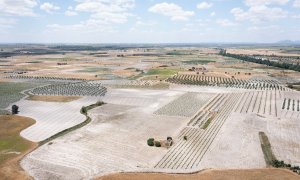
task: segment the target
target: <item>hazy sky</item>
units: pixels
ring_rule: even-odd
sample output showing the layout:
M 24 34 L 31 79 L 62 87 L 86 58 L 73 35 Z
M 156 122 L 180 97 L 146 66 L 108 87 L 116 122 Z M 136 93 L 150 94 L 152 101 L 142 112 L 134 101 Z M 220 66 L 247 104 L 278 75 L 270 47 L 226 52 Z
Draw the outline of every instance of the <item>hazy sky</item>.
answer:
M 213 42 L 274 42 L 287 39 L 296 40 L 300 40 L 300 0 L 208 0 L 204 1 L 198 0 L 51 0 L 0 0 L 0 42 L 73 43 L 190 43 Z

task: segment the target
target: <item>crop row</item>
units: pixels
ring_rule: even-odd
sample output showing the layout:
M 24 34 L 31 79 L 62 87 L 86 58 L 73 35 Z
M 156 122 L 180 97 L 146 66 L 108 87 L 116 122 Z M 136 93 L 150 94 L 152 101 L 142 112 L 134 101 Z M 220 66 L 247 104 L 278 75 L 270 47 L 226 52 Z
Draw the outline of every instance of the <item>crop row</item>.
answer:
M 32 94 L 37 95 L 58 95 L 77 96 L 104 96 L 107 91 L 107 89 L 100 84 L 92 83 L 94 84 L 88 83 L 70 83 L 66 84 L 62 84 L 50 85 L 36 88 L 31 91 Z
M 16 79 L 30 80 L 35 81 L 55 81 L 62 82 L 60 81 L 67 82 L 73 82 L 84 81 L 84 79 L 76 78 L 68 78 L 54 77 L 50 77 L 44 76 L 46 77 L 40 76 L 32 76 L 16 75 L 10 75 L 12 76 L 8 76 L 5 78 Z
M 181 169 L 179 170 L 193 169 L 198 167 L 202 159 L 210 147 L 221 128 L 233 109 L 236 101 L 240 98 L 240 94 L 231 94 L 216 116 L 212 119 L 210 125 L 204 130 L 200 128 L 187 127 L 183 130 L 179 136 L 179 140 L 165 155 L 157 164 L 154 168 L 163 169 Z
M 18 101 L 26 95 L 20 93 L 23 91 L 32 88 L 42 85 L 43 84 L 37 83 L 17 83 L 5 82 L 1 82 L 0 85 L 0 109 L 3 109 L 9 106 L 10 104 L 15 102 Z
M 286 90 L 286 88 L 276 83 L 269 83 L 269 81 L 265 80 L 244 80 L 232 78 L 216 77 L 212 76 L 194 75 L 183 74 L 179 74 L 167 79 L 167 82 L 179 84 L 199 85 L 202 86 L 212 86 L 231 87 L 248 89 L 267 90 L 265 89 L 272 90 Z
M 242 98 L 236 103 L 238 104 L 236 108 L 235 107 L 235 112 L 242 113 L 254 113 L 278 116 L 279 112 L 279 109 L 278 102 L 281 96 L 281 91 L 277 91 L 272 90 L 274 91 L 259 91 L 247 92 L 242 94 Z
M 300 111 L 300 100 L 297 100 L 288 98 L 284 98 L 282 106 L 282 109 L 293 111 Z
M 206 120 L 212 117 L 214 113 L 218 112 L 224 104 L 225 104 L 229 97 L 229 94 L 219 94 L 213 98 L 213 100 L 208 103 L 196 116 L 192 118 L 188 124 L 188 126 L 199 127 L 201 127 L 205 121 Z
M 206 104 L 206 102 L 213 96 L 210 94 L 203 94 L 191 93 L 187 93 L 185 94 L 166 105 L 162 107 L 155 112 L 153 113 L 160 115 L 179 116 L 189 117 L 195 114 L 202 106 Z

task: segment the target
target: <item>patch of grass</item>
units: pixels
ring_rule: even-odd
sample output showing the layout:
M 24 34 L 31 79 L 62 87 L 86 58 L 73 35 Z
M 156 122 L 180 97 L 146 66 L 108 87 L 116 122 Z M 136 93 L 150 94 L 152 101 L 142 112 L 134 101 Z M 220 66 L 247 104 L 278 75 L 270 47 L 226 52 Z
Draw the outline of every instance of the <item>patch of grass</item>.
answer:
M 212 62 L 216 62 L 217 61 L 209 60 L 199 60 L 201 59 L 197 60 L 198 59 L 194 60 L 183 61 L 183 63 L 188 64 L 192 64 L 196 65 L 201 64 L 207 64 Z
M 37 147 L 37 143 L 34 143 L 20 137 L 20 132 L 24 129 L 30 126 L 36 122 L 32 119 L 28 118 L 14 115 L 10 115 L 8 116 L 0 116 L 0 174 L 1 179 L 30 179 L 20 166 L 19 162 L 22 157 Z
M 41 58 L 37 60 L 46 61 L 63 61 L 72 60 L 69 58 Z
M 131 80 L 136 80 L 144 76 L 144 73 L 140 73 L 140 74 L 132 76 L 127 79 Z
M 202 129 L 205 129 L 209 126 L 213 119 L 213 117 L 210 117 L 205 123 L 202 127 Z
M 109 68 L 97 67 L 85 67 L 84 69 L 76 71 L 79 72 L 108 72 L 111 70 Z
M 0 109 L 3 109 L 10 105 L 10 104 L 15 102 L 19 100 L 25 96 L 26 95 L 21 94 L 22 91 L 33 88 L 43 85 L 42 83 L 20 83 L 4 82 L 0 82 Z
M 156 68 L 158 69 L 151 69 L 146 73 L 144 74 L 147 75 L 158 75 L 167 76 L 171 76 L 177 73 L 178 71 L 179 73 L 179 69 L 160 69 Z
M 0 165 L 10 159 L 16 157 L 20 154 L 26 152 L 31 146 L 31 142 L 22 138 L 19 134 L 22 130 L 30 126 L 36 122 L 32 119 L 13 115 L 6 115 L 4 116 L 0 116 L 0 125 L 1 123 L 0 130 Z
M 272 151 L 270 142 L 269 142 L 268 138 L 264 132 L 259 132 L 259 137 L 261 144 L 261 146 L 264 156 L 267 166 L 272 166 L 274 160 L 275 162 L 276 158 Z
M 29 61 L 25 63 L 33 64 L 42 63 L 39 61 Z

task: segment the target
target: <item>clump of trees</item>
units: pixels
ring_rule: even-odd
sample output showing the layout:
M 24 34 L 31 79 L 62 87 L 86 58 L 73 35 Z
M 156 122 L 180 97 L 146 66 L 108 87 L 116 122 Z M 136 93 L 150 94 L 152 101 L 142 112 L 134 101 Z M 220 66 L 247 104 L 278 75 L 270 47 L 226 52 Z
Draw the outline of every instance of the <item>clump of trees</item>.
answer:
M 157 147 L 161 147 L 161 145 L 160 141 L 155 141 L 155 146 Z
M 283 161 L 275 160 L 272 161 L 272 166 L 276 168 L 288 168 L 288 169 L 293 171 L 294 172 L 298 173 L 300 176 L 300 170 L 299 166 L 292 166 L 291 164 L 287 164 Z
M 81 109 L 81 113 L 83 114 L 87 114 L 87 109 L 84 105 Z
M 154 146 L 154 138 L 149 138 L 147 141 L 148 146 Z
M 172 146 L 173 142 L 172 137 L 167 137 L 167 140 L 162 142 L 164 143 L 162 145 L 161 141 L 158 141 L 153 138 L 149 138 L 147 141 L 148 146 L 162 147 L 161 146 L 163 145 L 168 148 L 168 147 Z
M 19 107 L 17 105 L 13 105 L 12 108 L 12 114 L 18 114 L 19 110 L 18 112 Z
M 231 54 L 226 52 L 226 50 L 222 49 L 221 49 L 219 53 L 220 55 L 237 59 L 244 61 L 250 62 L 267 65 L 268 66 L 278 67 L 279 68 L 292 70 L 300 72 L 300 65 L 299 63 L 295 64 L 288 63 L 284 62 L 280 62 L 267 60 L 263 60 L 262 58 L 256 58 L 251 56 L 238 54 Z

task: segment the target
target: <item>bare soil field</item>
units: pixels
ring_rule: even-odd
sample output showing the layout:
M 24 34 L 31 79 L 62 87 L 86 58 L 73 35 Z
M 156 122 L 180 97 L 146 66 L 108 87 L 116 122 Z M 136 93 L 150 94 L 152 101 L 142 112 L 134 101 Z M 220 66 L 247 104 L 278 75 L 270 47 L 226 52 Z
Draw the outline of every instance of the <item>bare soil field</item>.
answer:
M 28 97 L 27 96 L 26 100 L 35 101 L 52 102 L 70 102 L 76 100 L 77 100 L 81 97 L 75 96 L 41 96 L 33 95 Z
M 153 180 L 161 179 L 168 180 L 197 180 L 201 179 L 210 180 L 237 180 L 241 179 L 248 180 L 267 180 L 265 179 L 274 180 L 298 180 L 300 177 L 294 173 L 291 172 L 285 169 L 249 169 L 245 170 L 235 169 L 228 170 L 204 170 L 198 173 L 190 174 L 175 174 L 153 173 L 123 173 L 107 175 L 95 179 L 98 180 L 138 180 L 142 179 Z
M 20 167 L 19 162 L 23 157 L 23 156 L 31 151 L 37 147 L 37 144 L 24 139 L 19 135 L 20 131 L 35 123 L 33 119 L 28 118 L 14 115 L 15 116 L 0 116 L 0 125 L 1 123 L 0 130 L 0 175 L 1 179 L 31 179 L 31 177 Z
M 164 140 L 169 136 L 175 137 L 180 129 L 187 123 L 186 118 L 178 117 L 158 116 L 152 113 L 162 106 L 179 97 L 183 93 L 174 91 L 142 90 L 129 90 L 115 89 L 112 93 L 108 93 L 103 101 L 111 103 L 94 109 L 89 112 L 92 122 L 83 128 L 52 141 L 51 144 L 45 144 L 25 157 L 21 163 L 22 167 L 34 177 L 38 179 L 47 178 L 72 179 L 91 178 L 97 175 L 109 172 L 135 170 L 149 168 L 153 167 L 162 156 L 166 153 L 167 149 L 163 147 L 149 147 L 146 140 L 151 137 L 158 139 Z
M 25 138 L 34 142 L 38 142 L 43 140 L 63 130 L 78 124 L 84 121 L 86 117 L 80 113 L 81 106 L 87 106 L 96 102 L 97 102 L 97 98 L 93 97 L 84 97 L 82 98 L 68 103 L 62 102 L 52 102 L 32 101 L 24 99 L 15 103 L 15 104 L 19 106 L 19 114 L 23 116 L 30 117 L 36 119 L 36 124 L 27 128 L 21 132 L 21 136 Z

